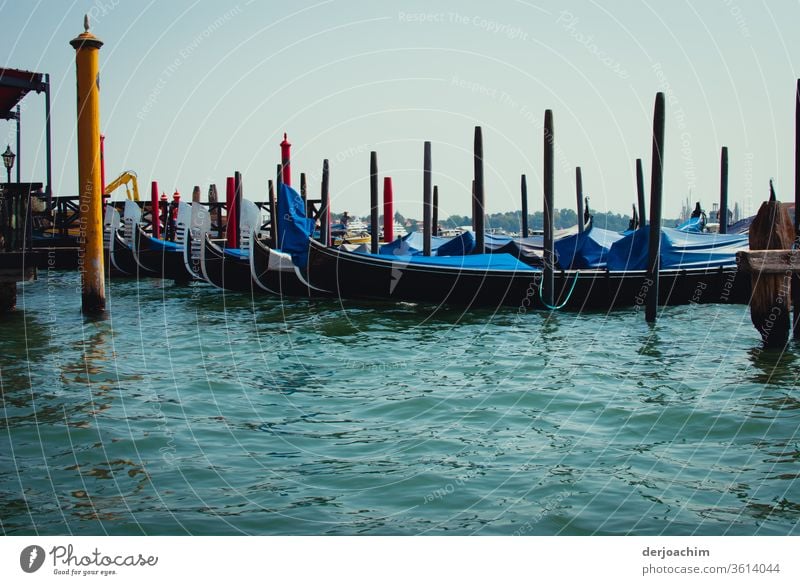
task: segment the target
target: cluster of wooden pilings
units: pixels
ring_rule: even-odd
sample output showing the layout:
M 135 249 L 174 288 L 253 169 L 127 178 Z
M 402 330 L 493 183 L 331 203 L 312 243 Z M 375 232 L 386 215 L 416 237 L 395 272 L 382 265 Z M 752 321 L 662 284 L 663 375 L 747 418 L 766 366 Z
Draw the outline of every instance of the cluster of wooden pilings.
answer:
M 776 199 L 775 192 L 770 180 L 770 199 L 762 204 L 750 228 L 749 237 L 750 251 L 736 253 L 740 269 L 751 274 L 752 284 L 752 293 L 750 305 L 752 322 L 760 334 L 766 347 L 777 348 L 785 347 L 791 335 L 796 340 L 800 339 L 800 258 L 798 247 L 800 241 L 800 78 L 797 82 L 795 98 L 795 184 L 794 223 L 789 216 L 787 207 Z M 724 164 L 727 169 L 727 152 L 724 152 Z

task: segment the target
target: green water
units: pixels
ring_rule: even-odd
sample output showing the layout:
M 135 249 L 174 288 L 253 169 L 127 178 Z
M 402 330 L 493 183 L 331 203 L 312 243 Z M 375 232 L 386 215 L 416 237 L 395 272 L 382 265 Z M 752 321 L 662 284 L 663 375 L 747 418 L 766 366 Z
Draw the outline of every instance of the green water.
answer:
M 53 272 L 20 289 L 19 312 L 1 318 L 0 527 L 5 534 L 578 534 L 795 534 L 800 513 L 800 403 L 797 389 L 798 347 L 782 354 L 762 351 L 745 306 L 691 306 L 665 309 L 656 327 L 647 327 L 642 314 L 631 310 L 602 314 L 437 311 L 435 307 L 330 301 L 290 301 L 225 293 L 204 285 L 181 287 L 159 281 L 114 281 L 109 289 L 109 319 L 99 322 L 82 319 L 75 274 Z

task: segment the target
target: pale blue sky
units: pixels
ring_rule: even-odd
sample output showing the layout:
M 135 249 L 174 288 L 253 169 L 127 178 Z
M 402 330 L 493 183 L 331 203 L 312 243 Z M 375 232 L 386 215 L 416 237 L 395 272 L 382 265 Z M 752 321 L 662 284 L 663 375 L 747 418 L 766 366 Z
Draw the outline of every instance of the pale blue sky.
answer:
M 286 130 L 293 145 L 295 181 L 302 169 L 309 174 L 312 195 L 317 195 L 322 158 L 330 159 L 334 211 L 368 212 L 369 150 L 378 150 L 381 175 L 393 176 L 399 211 L 408 216 L 421 217 L 423 140 L 433 141 L 434 181 L 440 185 L 442 215 L 468 212 L 473 126 L 484 126 L 488 211 L 504 211 L 519 208 L 519 174 L 528 173 L 530 210 L 541 209 L 541 124 L 545 108 L 553 108 L 559 157 L 556 166 L 556 206 L 574 207 L 574 167 L 580 164 L 593 207 L 627 213 L 635 198 L 634 159 L 644 157 L 649 186 L 651 116 L 656 91 L 668 90 L 664 216 L 676 216 L 689 191 L 709 209 L 718 196 L 720 145 L 730 147 L 730 197 L 755 210 L 773 176 L 781 199 L 793 199 L 793 152 L 795 55 L 800 53 L 798 3 L 737 0 L 678 2 L 415 1 L 409 2 L 309 1 L 200 1 L 142 2 L 130 0 L 30 1 L 0 1 L 0 46 L 6 66 L 51 73 L 53 87 L 54 191 L 60 195 L 77 193 L 74 52 L 68 41 L 82 31 L 82 14 L 94 14 L 92 31 L 106 43 L 101 52 L 103 126 L 108 179 L 127 168 L 137 171 L 145 193 L 150 180 L 157 179 L 163 191 L 189 193 L 193 185 L 224 184 L 224 177 L 241 170 L 247 197 L 261 200 L 278 161 L 280 136 Z M 44 176 L 43 99 L 34 95 L 25 100 L 22 175 L 36 181 Z M 1 122 L 2 137 L 13 144 L 13 124 Z

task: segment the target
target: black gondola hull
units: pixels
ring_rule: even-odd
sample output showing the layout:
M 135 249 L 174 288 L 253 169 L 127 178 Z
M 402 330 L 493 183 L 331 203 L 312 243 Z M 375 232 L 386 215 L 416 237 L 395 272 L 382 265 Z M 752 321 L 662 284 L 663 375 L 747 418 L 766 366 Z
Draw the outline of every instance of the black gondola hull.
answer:
M 490 308 L 504 306 L 545 309 L 540 293 L 541 271 L 508 271 L 422 265 L 326 248 L 312 241 L 309 250 L 307 277 L 312 286 L 330 290 L 341 298 L 360 299 L 376 299 Z M 644 271 L 620 273 L 602 270 L 556 271 L 555 280 L 556 304 L 575 310 L 607 310 L 615 308 L 643 306 L 652 283 Z M 675 270 L 661 272 L 659 283 L 659 301 L 663 306 L 693 303 L 747 303 L 750 291 L 750 279 L 734 267 L 713 269 Z
M 252 292 L 255 288 L 261 290 L 253 283 L 249 258 L 242 258 L 228 253 L 223 249 L 212 242 L 209 234 L 206 234 L 203 243 L 201 266 L 204 279 L 216 287 L 228 290 L 242 292 Z
M 257 285 L 267 293 L 283 297 L 310 297 L 331 296 L 328 292 L 313 287 L 303 279 L 289 258 L 284 255 L 278 254 L 261 241 L 256 239 L 252 245 L 250 258 L 252 278 Z

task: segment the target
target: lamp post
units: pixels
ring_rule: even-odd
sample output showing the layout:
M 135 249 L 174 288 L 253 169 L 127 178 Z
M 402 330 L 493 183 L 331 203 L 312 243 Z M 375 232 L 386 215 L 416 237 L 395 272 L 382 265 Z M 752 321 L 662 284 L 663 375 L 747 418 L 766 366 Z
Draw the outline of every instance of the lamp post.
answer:
M 10 150 L 10 145 L 7 145 L 7 149 L 2 155 L 3 163 L 7 171 L 7 182 L 11 184 L 11 170 L 14 164 L 16 156 L 14 152 Z

